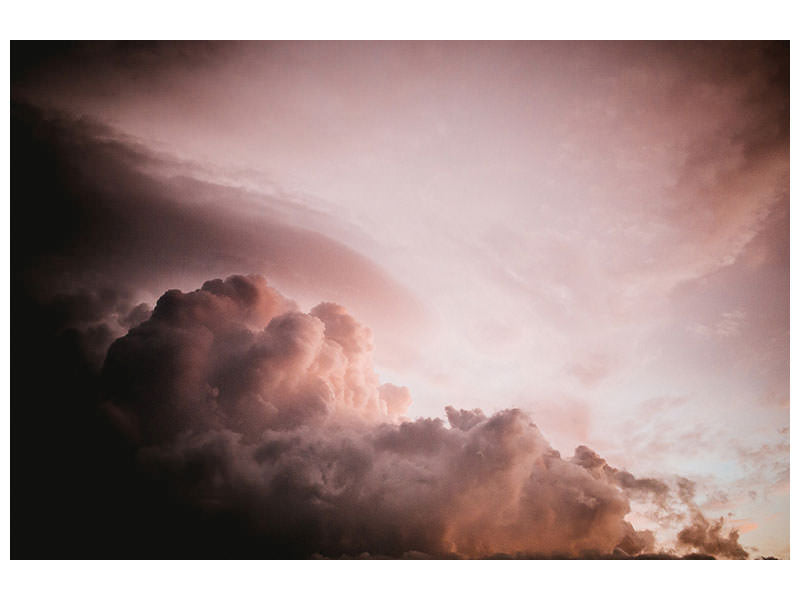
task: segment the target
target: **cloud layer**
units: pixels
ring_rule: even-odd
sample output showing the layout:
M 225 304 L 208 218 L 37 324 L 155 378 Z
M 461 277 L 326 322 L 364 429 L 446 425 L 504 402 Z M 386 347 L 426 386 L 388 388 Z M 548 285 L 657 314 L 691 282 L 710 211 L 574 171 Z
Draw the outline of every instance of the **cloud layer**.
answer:
M 21 557 L 398 556 L 672 556 L 699 552 L 737 559 L 755 548 L 788 558 L 788 43 L 347 43 L 205 44 L 12 44 L 12 305 L 14 554 Z M 671 472 L 692 477 L 698 490 L 674 477 Z M 565 528 L 550 534 L 549 514 Z M 264 280 L 230 273 L 263 273 Z

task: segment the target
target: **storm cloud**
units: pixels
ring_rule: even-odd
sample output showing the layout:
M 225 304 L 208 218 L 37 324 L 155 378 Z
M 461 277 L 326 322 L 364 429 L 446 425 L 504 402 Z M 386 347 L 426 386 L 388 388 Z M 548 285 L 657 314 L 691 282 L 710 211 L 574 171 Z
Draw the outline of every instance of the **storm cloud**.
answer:
M 193 287 L 213 276 L 225 277 L 233 272 L 266 272 L 285 289 L 306 295 L 311 281 L 316 293 L 329 300 L 346 303 L 370 319 L 380 323 L 389 313 L 411 333 L 426 319 L 415 297 L 367 258 L 333 239 L 308 228 L 321 219 L 333 222 L 333 217 L 309 209 L 286 194 L 267 195 L 198 178 L 193 164 L 151 150 L 138 141 L 88 117 L 76 117 L 22 103 L 12 103 L 11 134 L 14 147 L 12 191 L 15 201 L 11 211 L 15 226 L 12 262 L 15 288 L 37 303 L 51 303 L 54 295 L 70 296 L 101 293 L 126 294 L 131 299 L 155 300 L 169 286 Z M 89 302 L 81 310 L 92 310 Z M 390 337 L 384 343 L 394 345 Z
M 12 45 L 11 166 L 12 446 L 13 556 L 21 558 L 479 558 L 745 558 L 756 548 L 788 558 L 788 43 L 269 43 L 16 43 Z
M 396 400 L 399 387 L 380 384 L 371 364 L 371 333 L 340 306 L 324 302 L 305 314 L 258 276 L 235 276 L 208 282 L 195 292 L 168 291 L 160 298 L 150 318 L 113 343 L 103 368 L 102 407 L 121 432 L 133 442 L 138 467 L 151 478 L 164 481 L 169 495 L 203 514 L 235 516 L 246 521 L 248 531 L 273 547 L 288 548 L 290 556 L 426 556 L 475 558 L 498 555 L 529 557 L 634 556 L 654 551 L 653 532 L 635 530 L 626 519 L 631 493 L 668 494 L 667 484 L 614 469 L 588 447 L 580 446 L 569 460 L 553 449 L 527 414 L 515 408 L 491 414 L 447 407 L 447 419 L 405 419 Z M 710 554 L 741 558 L 727 548 L 682 533 L 681 543 Z

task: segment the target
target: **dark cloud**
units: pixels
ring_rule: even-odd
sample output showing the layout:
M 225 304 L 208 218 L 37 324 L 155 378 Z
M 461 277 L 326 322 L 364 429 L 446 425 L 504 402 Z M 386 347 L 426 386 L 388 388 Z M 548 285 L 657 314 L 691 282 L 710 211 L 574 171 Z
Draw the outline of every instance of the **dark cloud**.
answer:
M 40 96 L 56 87 L 61 90 L 70 86 L 86 86 L 105 96 L 120 94 L 123 88 L 134 83 L 144 89 L 152 91 L 163 90 L 169 85 L 169 77 L 182 72 L 196 73 L 218 65 L 241 44 L 223 44 L 198 41 L 168 42 L 162 41 L 120 41 L 101 42 L 81 41 L 14 41 L 11 45 L 11 79 L 16 95 L 34 94 Z
M 568 461 L 555 452 L 526 414 L 513 408 L 487 416 L 479 410 L 446 409 L 450 428 L 440 419 L 405 420 L 401 413 L 410 400 L 407 389 L 380 383 L 371 366 L 371 333 L 340 306 L 326 302 L 305 314 L 257 275 L 209 281 L 192 293 L 171 290 L 163 294 L 148 317 L 110 345 L 99 386 L 94 368 L 84 368 L 85 380 L 61 380 L 37 385 L 26 380 L 24 424 L 42 424 L 15 444 L 16 454 L 27 453 L 23 472 L 18 461 L 14 497 L 33 501 L 21 509 L 15 504 L 15 532 L 15 556 L 107 556 L 308 558 L 316 556 L 374 558 L 675 558 L 675 553 L 656 553 L 653 532 L 636 530 L 626 520 L 630 499 L 641 493 L 654 497 L 667 493 L 665 484 L 615 469 L 589 448 L 580 445 Z M 742 558 L 734 533 L 721 537 L 722 522 L 706 522 L 698 510 L 678 541 L 684 546 L 723 557 Z M 118 296 L 103 293 L 104 304 L 88 293 L 84 309 L 62 312 L 90 321 L 118 304 Z M 73 393 L 56 413 L 48 396 L 36 406 L 37 392 L 53 394 L 65 384 Z M 677 494 L 686 504 L 693 502 L 693 483 L 680 479 Z M 86 395 L 76 407 L 75 391 Z
M 372 297 L 359 302 L 368 307 L 372 300 L 402 322 L 416 314 L 416 301 L 367 260 L 324 236 L 287 225 L 284 218 L 290 210 L 303 211 L 278 198 L 255 197 L 234 189 L 172 175 L 182 164 L 156 155 L 111 130 L 92 121 L 13 103 L 11 114 L 11 216 L 13 227 L 11 242 L 12 381 L 11 385 L 13 542 L 13 555 L 42 558 L 76 556 L 102 558 L 106 551 L 117 557 L 150 555 L 152 536 L 161 531 L 182 531 L 156 550 L 183 556 L 195 555 L 195 531 L 197 523 L 191 507 L 177 507 L 160 480 L 140 475 L 135 457 L 140 429 L 125 411 L 124 401 L 114 410 L 101 409 L 101 367 L 112 341 L 150 318 L 151 303 L 163 290 L 177 285 L 194 287 L 211 276 L 238 271 L 266 272 L 295 290 L 311 280 L 329 298 L 358 296 L 353 290 L 369 290 Z M 275 296 L 251 297 L 245 280 L 209 281 L 214 290 L 202 293 L 232 307 L 231 294 L 253 303 L 238 317 L 240 328 L 261 320 Z M 155 321 L 171 324 L 175 339 L 153 337 L 175 353 L 165 352 L 174 367 L 193 356 L 191 345 L 204 339 L 200 330 L 185 331 L 170 318 L 170 303 L 181 299 L 166 295 Z M 245 555 L 260 546 L 241 541 L 247 538 L 226 515 L 205 522 L 204 533 L 217 540 L 236 536 Z M 386 399 L 396 413 L 408 404 L 404 388 L 385 388 Z M 148 436 L 164 436 L 176 428 L 162 423 Z M 155 386 L 156 375 L 146 372 L 139 387 Z M 165 413 L 180 415 L 180 397 Z M 304 405 L 295 412 L 314 411 L 313 398 Z M 236 348 L 236 331 L 223 339 Z M 169 366 L 152 362 L 154 374 Z
M 702 552 L 726 558 L 743 559 L 748 557 L 748 553 L 741 545 L 738 540 L 739 534 L 736 529 L 729 531 L 727 535 L 723 534 L 724 521 L 722 517 L 717 520 L 710 520 L 705 517 L 694 501 L 696 486 L 694 482 L 681 477 L 678 482 L 678 493 L 680 498 L 689 509 L 690 524 L 683 528 L 678 534 L 677 539 L 679 543 L 685 546 L 692 547 Z
M 727 536 L 723 535 L 724 518 L 712 521 L 708 521 L 698 510 L 692 513 L 692 523 L 680 531 L 678 535 L 678 541 L 682 544 L 696 548 L 706 553 L 727 558 L 743 559 L 748 557 L 748 553 L 741 545 L 738 540 L 739 536 L 738 531 L 734 530 L 730 531 Z
M 393 320 L 412 329 L 425 319 L 416 299 L 369 260 L 324 235 L 294 226 L 289 222 L 316 222 L 321 216 L 289 199 L 263 195 L 206 182 L 186 175 L 186 166 L 174 159 L 158 155 L 105 126 L 84 118 L 75 118 L 17 103 L 12 105 L 11 133 L 14 156 L 12 160 L 13 277 L 23 286 L 26 294 L 47 301 L 56 293 L 74 293 L 79 289 L 125 289 L 154 297 L 175 284 L 191 288 L 208 278 L 238 272 L 262 272 L 296 295 L 309 293 L 346 303 L 372 322 L 381 322 L 390 313 Z
M 209 281 L 192 293 L 171 290 L 162 295 L 149 316 L 110 346 L 99 385 L 87 366 L 84 381 L 59 381 L 27 388 L 52 393 L 62 385 L 86 395 L 81 406 L 70 403 L 57 412 L 43 415 L 36 404 L 28 404 L 22 424 L 41 423 L 40 430 L 15 443 L 16 452 L 27 452 L 23 476 L 16 476 L 15 495 L 35 501 L 15 511 L 15 545 L 16 556 L 294 557 L 495 558 L 674 558 L 675 554 L 656 554 L 654 533 L 636 530 L 624 519 L 630 510 L 629 500 L 641 494 L 655 499 L 668 493 L 666 484 L 615 469 L 589 448 L 580 445 L 568 461 L 555 452 L 526 414 L 513 408 L 487 416 L 479 410 L 446 409 L 450 428 L 440 419 L 408 420 L 401 416 L 410 399 L 407 389 L 380 383 L 371 366 L 371 334 L 339 305 L 324 303 L 305 314 L 257 275 Z M 709 555 L 743 559 L 736 531 L 722 537 L 722 522 L 708 522 L 693 505 L 693 482 L 679 480 L 677 496 L 693 509 L 692 524 L 681 532 L 678 543 Z M 85 295 L 86 309 L 65 312 L 90 320 L 106 311 L 94 310 L 93 295 Z M 58 472 L 31 486 L 31 479 L 45 466 Z M 71 499 L 44 490 L 80 489 Z M 106 293 L 107 304 L 117 307 L 117 297 Z M 63 454 L 57 454 L 54 440 L 65 445 Z M 76 443 L 72 436 L 91 433 Z
M 488 418 L 478 411 L 448 411 L 450 420 L 461 424 L 448 430 L 438 418 L 395 423 L 397 389 L 380 386 L 371 364 L 371 336 L 340 306 L 324 302 L 307 314 L 298 312 L 260 277 L 235 277 L 205 283 L 200 290 L 186 294 L 171 290 L 161 297 L 150 318 L 111 345 L 103 372 L 103 400 L 124 433 L 132 434 L 141 468 L 168 483 L 171 497 L 182 498 L 199 510 L 245 516 L 254 532 L 301 555 L 379 554 L 399 557 L 408 551 L 476 557 L 502 552 L 578 555 L 583 552 L 609 553 L 621 543 L 630 549 L 646 549 L 623 518 L 630 508 L 623 492 L 555 453 L 523 412 L 507 409 Z M 391 402 L 384 401 L 383 390 L 390 390 Z
M 137 467 L 148 479 L 163 482 L 167 495 L 206 518 L 235 517 L 250 536 L 287 557 L 422 557 L 603 558 L 650 557 L 656 543 L 652 532 L 635 530 L 626 520 L 632 495 L 666 496 L 668 485 L 612 468 L 592 450 L 581 445 L 569 461 L 553 450 L 526 414 L 513 408 L 490 415 L 447 407 L 449 429 L 441 419 L 403 420 L 396 408 L 397 387 L 380 384 L 371 366 L 371 335 L 339 305 L 322 303 L 308 313 L 301 313 L 261 278 L 236 276 L 208 282 L 192 293 L 169 291 L 160 298 L 150 318 L 111 345 L 103 372 L 103 408 L 134 445 Z M 710 554 L 739 558 L 726 547 L 687 539 L 680 542 Z M 692 484 L 681 480 L 681 495 Z

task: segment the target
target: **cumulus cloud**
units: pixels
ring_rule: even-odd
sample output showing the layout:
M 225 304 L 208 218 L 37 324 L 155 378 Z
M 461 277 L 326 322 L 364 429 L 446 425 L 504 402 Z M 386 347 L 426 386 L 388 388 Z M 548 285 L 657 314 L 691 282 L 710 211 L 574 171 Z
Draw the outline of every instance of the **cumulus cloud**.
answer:
M 678 542 L 688 545 L 707 553 L 723 557 L 741 559 L 748 557 L 748 553 L 741 545 L 738 540 L 739 532 L 735 529 L 728 532 L 727 536 L 723 535 L 724 517 L 710 522 L 698 511 L 693 511 L 693 523 L 680 531 L 678 535 Z
M 748 557 L 748 553 L 738 541 L 739 535 L 738 529 L 730 529 L 726 535 L 722 534 L 725 523 L 723 516 L 716 520 L 708 520 L 700 510 L 694 500 L 696 485 L 689 480 L 680 479 L 678 483 L 678 493 L 680 497 L 689 508 L 690 523 L 679 532 L 677 538 L 680 544 L 698 549 L 703 552 L 727 558 L 743 559 Z
M 402 415 L 411 400 L 407 389 L 380 382 L 372 367 L 372 333 L 338 305 L 324 302 L 305 314 L 258 276 L 236 276 L 207 282 L 195 292 L 166 291 L 149 318 L 112 344 L 104 366 L 102 395 L 106 412 L 135 446 L 138 467 L 149 478 L 163 482 L 169 496 L 203 515 L 231 515 L 246 523 L 245 530 L 285 556 L 496 557 L 654 557 L 654 533 L 636 530 L 625 518 L 636 494 L 662 498 L 670 492 L 666 484 L 654 479 L 641 479 L 612 467 L 588 447 L 580 446 L 568 460 L 552 448 L 526 413 L 512 408 L 487 416 L 481 411 L 446 408 L 447 424 L 441 418 L 410 420 Z M 740 558 L 726 546 L 708 542 L 717 532 L 712 526 L 701 541 L 693 528 L 680 542 L 705 553 Z
M 266 430 L 284 430 L 333 417 L 371 419 L 396 414 L 404 399 L 400 388 L 382 388 L 389 401 L 383 398 L 371 363 L 371 333 L 336 304 L 320 304 L 308 314 L 297 312 L 295 304 L 267 286 L 263 278 L 235 276 L 225 279 L 208 281 L 197 291 L 186 294 L 171 289 L 160 298 L 150 318 L 110 347 L 103 374 L 105 392 L 118 417 L 125 416 L 143 443 L 171 441 L 185 431 L 200 432 L 225 429 L 255 440 Z

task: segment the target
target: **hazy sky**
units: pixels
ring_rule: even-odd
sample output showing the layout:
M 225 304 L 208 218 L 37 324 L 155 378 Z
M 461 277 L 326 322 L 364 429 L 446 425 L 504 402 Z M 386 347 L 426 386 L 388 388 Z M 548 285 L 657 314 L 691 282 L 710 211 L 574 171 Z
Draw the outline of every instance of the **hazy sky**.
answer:
M 78 45 L 31 52 L 12 46 L 13 99 L 97 124 L 100 135 L 152 157 L 141 169 L 169 181 L 193 217 L 219 223 L 221 255 L 197 268 L 158 259 L 132 286 L 135 299 L 151 305 L 166 288 L 196 289 L 210 278 L 257 271 L 305 311 L 323 301 L 339 302 L 374 332 L 374 364 L 379 377 L 410 390 L 410 417 L 442 417 L 445 405 L 490 412 L 513 407 L 526 410 L 553 447 L 566 455 L 585 443 L 614 465 L 643 477 L 687 477 L 697 482 L 698 503 L 710 517 L 724 516 L 740 529 L 742 546 L 789 558 L 789 277 L 788 44 L 730 43 L 264 43 L 149 45 Z M 634 505 L 630 519 L 636 527 L 654 527 L 645 510 Z M 192 187 L 199 180 L 219 187 Z

